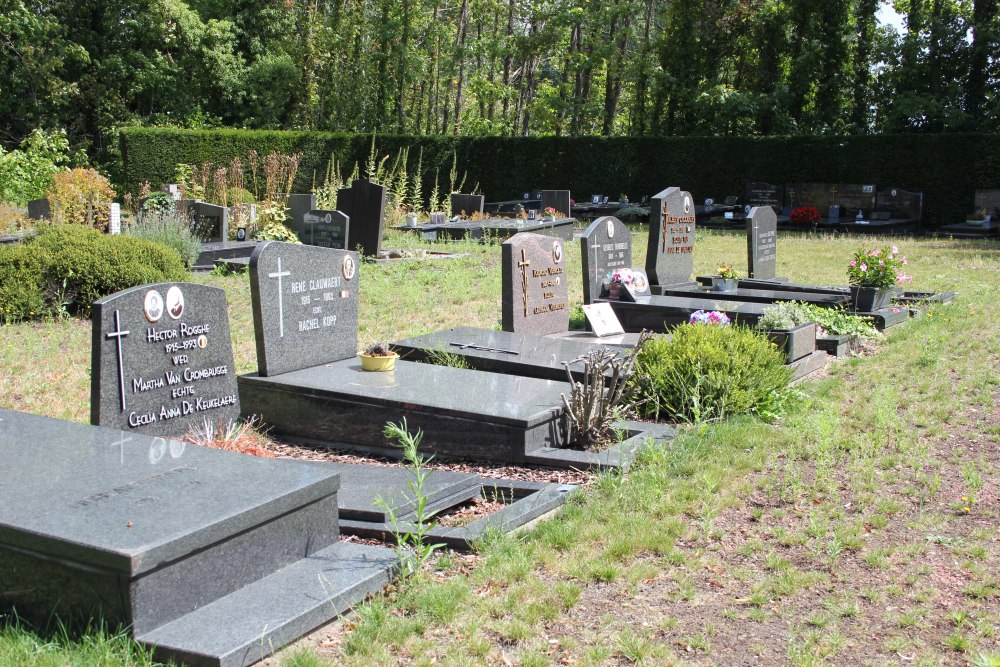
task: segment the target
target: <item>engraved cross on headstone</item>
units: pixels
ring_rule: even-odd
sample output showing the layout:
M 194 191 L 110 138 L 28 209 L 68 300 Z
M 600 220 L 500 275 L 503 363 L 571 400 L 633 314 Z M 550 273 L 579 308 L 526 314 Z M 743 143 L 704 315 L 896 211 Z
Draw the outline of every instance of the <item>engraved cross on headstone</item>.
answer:
M 125 443 L 130 442 L 133 438 L 125 438 L 124 433 L 118 438 L 118 442 L 109 443 L 109 447 L 118 447 L 120 450 L 120 463 L 124 465 L 124 447 Z
M 109 332 L 106 337 L 116 339 L 121 400 L 121 408 L 124 413 L 126 407 L 126 400 L 122 348 L 122 338 L 129 335 L 130 331 L 121 329 L 120 322 L 120 311 L 116 309 L 115 314 L 115 331 Z
M 282 271 L 281 262 L 281 258 L 277 257 L 277 271 L 268 274 L 269 278 L 278 278 L 278 295 L 279 317 L 279 337 L 283 337 L 284 333 L 283 325 L 284 321 L 283 314 L 283 289 L 282 278 L 290 275 L 289 271 Z
M 529 290 L 527 268 L 531 263 L 526 256 L 526 249 L 522 247 L 521 251 L 522 259 L 517 263 L 521 271 L 522 281 L 522 288 L 524 308 L 524 316 L 528 317 L 528 296 Z
M 832 206 L 837 205 L 837 199 L 836 199 L 838 192 L 836 185 L 832 185 L 830 192 L 830 198 L 829 205 Z
M 662 213 L 661 236 L 661 252 L 666 252 L 669 225 L 668 224 L 668 211 L 663 209 Z M 665 203 L 660 205 L 665 207 Z

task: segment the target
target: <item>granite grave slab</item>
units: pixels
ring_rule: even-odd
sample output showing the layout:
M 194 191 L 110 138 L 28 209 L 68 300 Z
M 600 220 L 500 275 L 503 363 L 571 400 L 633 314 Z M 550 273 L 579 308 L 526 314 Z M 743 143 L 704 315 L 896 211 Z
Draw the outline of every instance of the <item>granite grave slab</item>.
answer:
M 574 218 L 557 218 L 551 221 L 545 221 L 540 215 L 533 220 L 518 218 L 489 218 L 477 220 L 467 220 L 449 221 L 439 224 L 425 224 L 412 227 L 402 226 L 395 229 L 416 231 L 421 234 L 421 239 L 433 241 L 462 240 L 469 238 L 479 241 L 503 241 L 518 233 L 529 232 L 553 236 L 570 241 L 574 235 Z
M 540 205 L 543 212 L 550 208 L 555 210 L 558 214 L 562 214 L 561 217 L 569 216 L 571 213 L 571 194 L 570 190 L 542 190 Z
M 746 187 L 745 198 L 746 203 L 752 207 L 759 206 L 766 206 L 770 207 L 777 213 L 784 207 L 785 191 L 783 185 L 778 185 L 765 182 L 749 182 Z
M 0 487 L 11 490 L 0 508 L 0 604 L 30 618 L 96 619 L 128 626 L 138 641 L 152 645 L 158 658 L 181 660 L 194 665 L 247 665 L 325 622 L 386 583 L 398 561 L 394 553 L 387 549 L 338 542 L 338 473 L 326 465 L 300 461 L 262 459 L 187 444 L 178 441 L 0 410 L 0 450 L 7 464 L 0 469 Z M 321 586 L 317 580 L 334 569 L 338 573 Z M 45 442 L 45 456 L 39 456 L 38 442 Z
M 355 356 L 357 350 L 358 304 L 358 254 L 351 251 L 322 248 L 277 242 L 266 242 L 259 245 L 250 258 L 251 295 L 259 371 L 262 376 L 274 375 Z
M 349 217 L 340 211 L 315 209 L 310 211 L 303 216 L 303 222 L 305 230 L 300 236 L 302 242 L 309 245 L 347 250 L 347 246 L 349 235 Z
M 565 273 L 564 241 L 559 238 L 531 233 L 517 233 L 502 244 L 502 327 L 504 331 L 542 335 L 566 331 L 569 324 L 568 293 L 567 277 Z
M 229 211 L 227 207 L 196 200 L 188 209 L 191 233 L 205 243 L 229 241 Z
M 471 216 L 484 213 L 485 198 L 483 195 L 471 194 L 452 193 L 450 196 L 451 215 Z
M 379 254 L 383 231 L 387 189 L 383 186 L 362 178 L 353 180 L 350 188 L 338 189 L 336 209 L 345 213 L 351 221 L 348 237 L 348 248 L 359 249 L 365 257 Z
M 221 288 L 189 283 L 159 283 L 128 289 L 96 301 L 92 309 L 91 423 L 129 431 L 164 436 L 183 436 L 190 428 L 206 421 L 225 423 L 238 417 L 240 412 L 225 293 Z
M 607 287 L 610 274 L 614 269 L 632 267 L 632 240 L 631 231 L 618 219 L 612 216 L 606 216 L 593 221 L 581 235 L 581 248 L 583 283 L 583 304 L 589 304 L 607 296 Z
M 748 273 L 748 277 L 753 278 L 767 279 L 776 277 L 777 265 L 776 245 L 777 239 L 777 217 L 773 209 L 769 206 L 758 206 L 752 208 L 747 218 Z
M 673 285 L 690 283 L 693 269 L 693 251 L 695 240 L 696 212 L 691 194 L 676 187 L 670 187 L 654 196 L 651 201 L 649 236 L 645 268 L 653 285 Z

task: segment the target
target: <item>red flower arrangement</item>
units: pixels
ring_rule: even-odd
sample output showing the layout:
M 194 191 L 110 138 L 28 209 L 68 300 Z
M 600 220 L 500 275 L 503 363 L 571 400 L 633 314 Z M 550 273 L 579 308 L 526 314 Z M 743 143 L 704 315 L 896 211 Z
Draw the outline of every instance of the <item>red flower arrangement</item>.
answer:
M 803 206 L 792 210 L 790 217 L 791 222 L 795 224 L 814 225 L 818 223 L 820 219 L 819 211 L 814 206 Z

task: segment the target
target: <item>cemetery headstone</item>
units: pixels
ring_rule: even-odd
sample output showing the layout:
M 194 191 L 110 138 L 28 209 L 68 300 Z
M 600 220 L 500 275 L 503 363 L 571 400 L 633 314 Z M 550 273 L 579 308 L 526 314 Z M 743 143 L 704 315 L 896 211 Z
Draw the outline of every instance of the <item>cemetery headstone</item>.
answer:
M 752 207 L 747 219 L 748 273 L 748 278 L 767 279 L 776 277 L 776 257 L 777 217 L 772 207 L 768 205 Z
M 974 211 L 985 209 L 986 215 L 991 215 L 995 222 L 1000 216 L 1000 190 L 994 189 L 976 189 L 974 195 Z
M 602 293 L 607 289 L 608 276 L 613 269 L 632 266 L 632 240 L 630 230 L 619 220 L 611 215 L 596 219 L 581 235 L 583 287 L 584 304 L 589 304 L 602 297 Z
M 181 437 L 192 427 L 206 421 L 225 423 L 238 417 L 240 412 L 225 293 L 221 288 L 189 283 L 160 283 L 131 288 L 98 300 L 93 304 L 91 408 L 91 423 L 149 435 Z
M 178 184 L 164 184 L 160 186 L 160 191 L 169 193 L 175 201 L 179 201 L 182 197 L 180 188 Z
M 632 268 L 633 282 L 624 284 L 624 289 L 622 293 L 622 300 L 636 302 L 642 297 L 646 297 L 651 296 L 651 289 L 648 276 L 644 270 Z
M 107 204 L 109 216 L 108 229 L 108 234 L 119 234 L 121 231 L 121 211 L 120 204 L 112 202 L 112 203 Z
M 355 249 L 361 246 L 361 251 L 364 256 L 371 256 L 379 253 L 383 230 L 386 201 L 386 188 L 365 179 L 355 179 L 350 187 L 338 190 L 336 209 L 348 214 L 351 221 L 348 238 L 348 248 Z
M 36 220 L 47 219 L 51 217 L 51 207 L 47 198 L 42 198 L 28 201 L 28 218 Z
M 346 249 L 349 235 L 349 218 L 344 213 L 334 210 L 311 210 L 303 216 L 304 231 L 300 233 L 300 240 L 309 245 L 331 248 Z
M 582 306 L 585 316 L 590 327 L 596 337 L 601 337 L 620 334 L 625 332 L 610 303 L 604 302 L 603 303 L 587 304 Z
M 652 282 L 658 285 L 666 285 L 690 282 L 693 267 L 693 250 L 695 239 L 695 227 L 696 217 L 694 204 L 691 194 L 676 187 L 670 187 L 653 197 L 650 207 L 649 242 L 646 259 L 646 270 Z
M 470 216 L 483 213 L 485 204 L 485 199 L 484 195 L 469 194 L 451 193 L 450 198 L 452 215 L 460 215 Z
M 277 242 L 266 242 L 258 245 L 250 258 L 251 294 L 259 372 L 260 376 L 271 376 L 353 357 L 357 352 L 358 314 L 358 254 L 351 251 L 322 248 Z
M 526 232 L 514 235 L 502 244 L 502 279 L 503 291 L 502 314 L 502 330 L 510 332 L 543 335 L 565 332 L 569 326 L 568 295 L 564 257 L 564 241 L 558 238 Z
M 189 209 L 192 233 L 204 242 L 219 242 L 228 241 L 229 224 L 227 207 L 200 201 L 196 201 Z
M 922 212 L 923 193 L 908 191 L 901 188 L 892 187 L 879 191 L 876 196 L 875 211 L 889 213 L 890 217 L 911 220 L 922 220 Z M 991 209 L 987 209 L 987 213 L 992 213 Z M 1000 204 L 1000 197 L 996 203 Z
M 305 194 L 290 194 L 286 200 L 286 204 L 289 210 L 289 217 L 288 226 L 297 233 L 300 239 L 304 242 L 308 242 L 310 230 L 309 230 L 305 219 L 308 214 L 318 208 L 316 195 L 311 193 Z
M 548 208 L 552 208 L 565 216 L 569 216 L 571 212 L 571 192 L 568 190 L 543 190 L 541 193 L 541 208 L 543 212 Z
M 776 212 L 782 210 L 784 199 L 784 186 L 763 182 L 749 182 L 746 187 L 746 201 L 748 205 L 755 206 L 771 206 Z

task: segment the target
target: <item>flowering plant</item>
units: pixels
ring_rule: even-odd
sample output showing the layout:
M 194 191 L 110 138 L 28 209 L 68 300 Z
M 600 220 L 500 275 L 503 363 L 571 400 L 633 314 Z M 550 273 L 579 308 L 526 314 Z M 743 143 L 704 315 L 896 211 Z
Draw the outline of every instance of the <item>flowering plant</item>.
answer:
M 608 281 L 614 283 L 616 282 L 625 285 L 630 285 L 635 283 L 635 276 L 630 268 L 622 267 L 612 270 L 608 275 Z
M 913 279 L 905 273 L 904 267 L 908 264 L 906 258 L 899 255 L 898 247 L 894 245 L 856 250 L 852 259 L 849 264 L 847 272 L 850 285 L 862 287 L 890 288 L 896 285 L 902 286 Z
M 814 225 L 818 223 L 820 219 L 819 211 L 814 206 L 802 206 L 791 211 L 790 218 L 791 222 L 795 224 L 807 224 Z
M 722 312 L 699 310 L 691 314 L 688 322 L 692 324 L 723 325 L 727 325 L 731 323 L 730 318 Z
M 553 207 L 546 207 L 543 212 L 544 216 L 559 217 L 563 215 Z
M 731 263 L 720 263 L 718 267 L 718 273 L 721 278 L 729 280 L 736 280 L 740 277 Z

